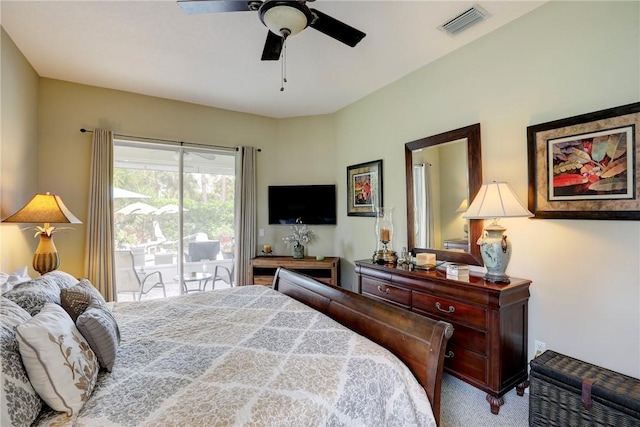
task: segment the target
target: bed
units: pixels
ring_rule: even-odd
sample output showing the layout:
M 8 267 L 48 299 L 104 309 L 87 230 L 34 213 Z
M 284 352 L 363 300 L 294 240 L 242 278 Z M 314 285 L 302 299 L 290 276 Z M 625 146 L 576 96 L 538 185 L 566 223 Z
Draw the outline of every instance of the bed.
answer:
M 147 300 L 114 304 L 113 313 L 119 329 L 120 341 L 111 371 L 99 370 L 93 391 L 80 409 L 72 414 L 52 410 L 45 405 L 33 425 L 124 426 L 217 426 L 253 425 L 272 426 L 366 425 L 370 426 L 437 425 L 440 409 L 440 389 L 445 346 L 454 330 L 449 323 L 433 321 L 339 288 L 329 286 L 297 273 L 281 269 L 276 274 L 272 288 L 256 285 L 184 295 L 163 300 Z

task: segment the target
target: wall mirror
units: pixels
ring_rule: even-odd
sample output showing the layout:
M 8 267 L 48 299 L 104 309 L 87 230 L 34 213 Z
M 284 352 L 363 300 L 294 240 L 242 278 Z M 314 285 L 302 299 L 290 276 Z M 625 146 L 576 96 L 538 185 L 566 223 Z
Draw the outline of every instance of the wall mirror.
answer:
M 476 243 L 482 232 L 482 220 L 464 220 L 462 216 L 482 185 L 482 173 L 480 123 L 405 143 L 405 160 L 406 168 L 408 247 L 415 253 L 428 251 L 436 254 L 438 260 L 463 263 L 473 265 L 483 265 L 479 247 Z

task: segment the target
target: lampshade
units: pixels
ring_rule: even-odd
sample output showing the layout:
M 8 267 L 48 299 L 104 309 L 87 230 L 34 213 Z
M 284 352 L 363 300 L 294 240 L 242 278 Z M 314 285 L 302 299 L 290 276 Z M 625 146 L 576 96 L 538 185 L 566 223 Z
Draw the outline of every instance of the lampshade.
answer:
M 287 35 L 295 35 L 305 29 L 312 18 L 307 8 L 295 1 L 272 1 L 264 3 L 260 9 L 260 18 L 264 25 L 268 27 L 273 33 L 280 36 L 284 36 L 283 30 L 289 30 Z
M 467 211 L 462 218 L 473 219 L 503 218 L 506 217 L 532 217 L 533 215 L 519 200 L 507 182 L 493 182 L 483 184 Z
M 10 223 L 68 223 L 81 224 L 81 221 L 70 212 L 59 196 L 48 193 L 44 194 L 37 194 L 23 207 L 15 213 L 2 221 Z

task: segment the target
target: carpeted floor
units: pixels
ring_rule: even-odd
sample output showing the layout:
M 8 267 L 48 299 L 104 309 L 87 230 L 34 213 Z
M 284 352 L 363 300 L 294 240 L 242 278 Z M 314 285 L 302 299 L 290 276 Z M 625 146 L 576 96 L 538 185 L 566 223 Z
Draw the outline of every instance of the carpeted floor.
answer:
M 486 393 L 473 387 L 450 375 L 445 373 L 443 377 L 442 390 L 441 427 L 487 427 L 498 426 L 521 427 L 528 426 L 529 396 L 527 392 L 521 397 L 517 395 L 515 389 L 508 392 L 504 397 L 505 403 L 501 407 L 498 415 L 493 415 L 490 410 L 490 406 L 486 400 Z

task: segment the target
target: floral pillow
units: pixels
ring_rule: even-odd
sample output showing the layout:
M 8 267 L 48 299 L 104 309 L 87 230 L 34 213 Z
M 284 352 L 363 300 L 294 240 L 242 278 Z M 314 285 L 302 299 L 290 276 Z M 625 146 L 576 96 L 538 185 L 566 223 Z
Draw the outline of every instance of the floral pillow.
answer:
M 74 417 L 80 411 L 94 389 L 99 368 L 96 356 L 65 310 L 57 304 L 47 303 L 38 314 L 24 324 L 17 326 L 16 330 L 21 356 L 32 385 L 44 401 L 53 409 Z
M 0 349 L 2 360 L 0 367 L 1 373 L 0 396 L 0 425 L 23 426 L 29 426 L 36 418 L 42 407 L 42 401 L 31 385 L 27 374 L 23 365 L 15 332 L 15 327 L 30 320 L 32 316 L 14 302 L 0 296 Z

